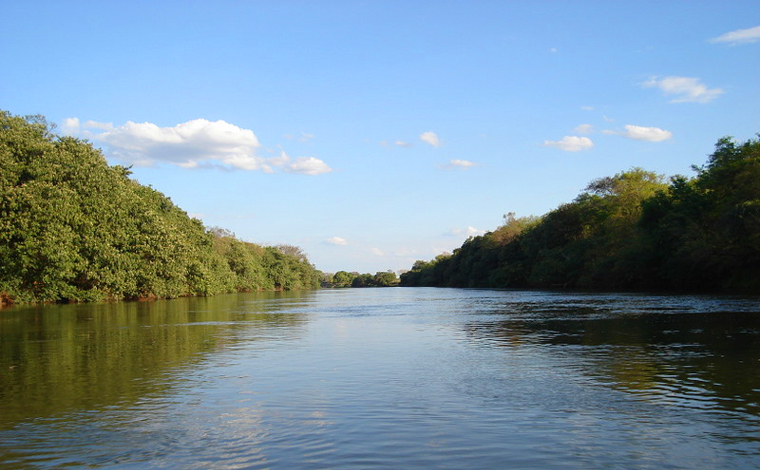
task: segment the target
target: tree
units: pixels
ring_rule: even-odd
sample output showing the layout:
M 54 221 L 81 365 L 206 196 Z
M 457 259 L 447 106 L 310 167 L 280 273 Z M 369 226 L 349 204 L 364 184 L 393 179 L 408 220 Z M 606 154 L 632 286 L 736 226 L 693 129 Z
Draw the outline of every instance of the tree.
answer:
M 728 137 L 718 140 L 715 150 L 703 167 L 694 167 L 697 173 L 696 178 L 677 177 L 672 179 L 670 186 L 645 203 L 640 225 L 645 232 L 658 269 L 660 284 L 679 289 L 728 290 L 756 292 L 760 283 L 760 178 L 760 139 L 751 139 L 741 144 Z
M 516 218 L 514 212 L 508 212 L 507 214 L 503 215 L 504 223 L 492 233 L 492 237 L 498 244 L 505 245 L 513 240 L 527 229 L 537 224 L 540 220 L 540 218 L 532 216 Z
M 333 276 L 332 280 L 333 284 L 337 287 L 349 287 L 354 279 L 353 275 L 345 271 L 337 271 Z
M 378 272 L 373 276 L 372 281 L 372 285 L 379 287 L 388 287 L 396 284 L 398 280 L 396 274 L 391 271 L 386 271 L 384 272 Z
M 292 245 L 284 244 L 280 244 L 275 247 L 282 253 L 286 255 L 297 259 L 301 261 L 307 261 L 307 256 L 300 247 Z
M 372 285 L 373 277 L 371 274 L 366 273 L 364 274 L 360 274 L 354 277 L 352 281 L 351 287 L 368 287 Z

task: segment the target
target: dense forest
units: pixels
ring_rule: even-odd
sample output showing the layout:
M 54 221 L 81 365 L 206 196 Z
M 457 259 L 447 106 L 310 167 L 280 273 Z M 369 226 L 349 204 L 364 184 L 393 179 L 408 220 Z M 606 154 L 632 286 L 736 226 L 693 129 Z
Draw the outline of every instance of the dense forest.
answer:
M 378 272 L 374 275 L 367 273 L 361 274 L 357 272 L 338 271 L 323 282 L 322 287 L 333 288 L 341 288 L 352 287 L 356 288 L 365 287 L 390 287 L 398 285 L 399 281 L 396 275 L 393 271 L 388 271 Z
M 199 220 L 190 217 L 166 196 L 129 178 L 130 169 L 120 166 L 109 166 L 102 153 L 88 142 L 71 137 L 59 137 L 42 117 L 19 117 L 0 110 L 0 284 L 0 305 L 17 302 L 56 302 L 162 298 L 244 291 L 306 289 L 319 287 L 320 274 L 296 246 L 264 247 L 242 241 L 226 230 L 205 228 Z
M 694 167 L 695 177 L 674 176 L 668 182 L 660 175 L 638 168 L 592 181 L 576 199 L 540 217 L 517 218 L 513 213 L 505 214 L 503 226 L 482 236 L 472 237 L 450 255 L 441 255 L 429 262 L 417 261 L 410 271 L 401 275 L 401 286 L 522 287 L 719 292 L 743 292 L 760 293 L 760 139 L 739 143 L 730 138 L 722 138 L 704 166 Z

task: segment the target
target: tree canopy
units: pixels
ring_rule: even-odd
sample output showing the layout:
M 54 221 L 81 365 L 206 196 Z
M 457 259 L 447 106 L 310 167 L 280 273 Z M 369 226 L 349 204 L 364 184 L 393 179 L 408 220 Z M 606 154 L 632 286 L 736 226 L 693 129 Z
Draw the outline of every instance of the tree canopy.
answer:
M 576 199 L 540 217 L 517 218 L 511 213 L 506 215 L 504 224 L 493 232 L 469 239 L 450 256 L 441 256 L 429 262 L 417 261 L 410 271 L 401 276 L 401 286 L 429 285 L 437 286 L 498 287 L 561 287 L 611 289 L 712 291 L 723 292 L 760 292 L 760 141 L 754 138 L 740 144 L 729 138 L 722 138 L 704 166 L 695 167 L 696 177 L 674 176 L 667 184 L 662 176 L 639 168 L 592 181 Z
M 297 246 L 263 247 L 238 240 L 230 233 L 221 229 L 207 230 L 199 220 L 190 217 L 166 196 L 129 178 L 130 169 L 120 166 L 109 166 L 102 153 L 86 141 L 70 137 L 58 137 L 42 116 L 20 117 L 0 110 L 0 260 L 0 298 L 5 302 L 84 301 L 208 295 L 236 291 L 318 288 L 318 273 Z
M 378 272 L 374 275 L 367 273 L 361 274 L 357 272 L 350 273 L 345 271 L 338 271 L 332 277 L 330 282 L 326 283 L 326 287 L 334 287 L 338 288 L 353 287 L 389 287 L 398 285 L 398 279 L 395 273 L 391 271 L 384 271 Z

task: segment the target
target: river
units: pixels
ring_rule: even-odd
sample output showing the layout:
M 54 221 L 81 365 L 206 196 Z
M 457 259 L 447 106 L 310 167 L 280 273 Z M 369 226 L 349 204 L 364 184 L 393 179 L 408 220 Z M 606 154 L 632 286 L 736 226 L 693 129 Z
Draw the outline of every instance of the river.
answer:
M 679 296 L 421 288 L 371 288 L 282 293 L 245 294 L 136 303 L 18 306 L 0 311 L 0 469 L 32 468 L 333 469 L 499 469 L 757 469 L 760 465 L 760 298 L 746 297 Z

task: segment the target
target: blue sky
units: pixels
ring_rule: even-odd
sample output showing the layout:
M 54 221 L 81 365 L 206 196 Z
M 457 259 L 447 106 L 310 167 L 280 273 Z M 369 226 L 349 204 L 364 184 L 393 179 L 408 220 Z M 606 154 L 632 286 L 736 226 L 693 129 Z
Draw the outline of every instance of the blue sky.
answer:
M 230 229 L 241 239 L 263 244 L 293 244 L 302 247 L 319 269 L 369 272 L 408 269 L 412 263 L 458 247 L 468 236 L 499 227 L 503 214 L 540 215 L 577 196 L 590 181 L 638 166 L 667 175 L 691 174 L 690 165 L 704 163 L 718 138 L 729 135 L 743 141 L 760 132 L 760 2 L 749 1 L 211 1 L 0 1 L 0 57 L 0 108 L 15 114 L 43 114 L 63 132 L 89 139 L 114 164 L 132 164 L 134 178 L 157 189 L 207 225 Z

